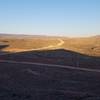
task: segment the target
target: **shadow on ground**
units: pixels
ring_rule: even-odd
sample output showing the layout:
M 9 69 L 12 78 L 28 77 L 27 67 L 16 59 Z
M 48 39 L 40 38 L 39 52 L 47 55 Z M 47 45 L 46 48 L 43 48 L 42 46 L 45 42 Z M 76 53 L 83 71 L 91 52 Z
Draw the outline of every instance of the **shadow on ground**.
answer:
M 2 51 L 2 49 L 3 49 L 9 46 L 10 45 L 5 45 L 1 44 L 0 47 L 0 51 Z
M 6 60 L 13 60 L 18 61 L 33 62 L 44 63 L 51 64 L 64 65 L 78 67 L 94 68 L 99 68 L 100 64 L 100 57 L 89 56 L 87 55 L 81 54 L 77 52 L 72 51 L 63 49 L 58 49 L 54 50 L 48 50 L 34 51 L 30 51 L 24 52 L 14 53 L 6 55 L 3 55 L 2 58 L 4 58 Z
M 2 50 L 10 45 L 3 44 L 0 44 L 0 55 L 4 53 L 8 53 L 4 51 Z
M 12 63 L 4 62 L 0 62 L 0 99 L 3 100 L 100 100 L 100 73 L 77 70 L 70 69 L 64 68 L 60 68 L 53 66 L 49 66 L 30 64 Z M 0 59 L 5 60 L 10 60 L 20 62 L 44 63 L 49 64 L 63 65 L 67 66 L 82 67 L 96 69 L 100 69 L 100 57 L 96 57 L 85 55 L 72 51 L 62 49 L 58 49 L 56 50 L 51 50 L 35 51 L 31 51 L 16 53 L 9 54 L 0 56 Z

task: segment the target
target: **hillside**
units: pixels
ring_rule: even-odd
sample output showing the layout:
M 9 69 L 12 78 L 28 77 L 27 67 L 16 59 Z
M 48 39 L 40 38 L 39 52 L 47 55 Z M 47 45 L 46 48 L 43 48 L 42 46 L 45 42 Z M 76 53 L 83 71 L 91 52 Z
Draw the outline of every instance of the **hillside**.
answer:
M 2 51 L 13 52 L 21 52 L 25 50 L 29 51 L 33 49 L 44 48 L 51 49 L 55 49 L 57 44 L 59 43 L 59 40 L 57 39 L 62 39 L 60 40 L 64 41 L 64 44 L 56 48 L 59 49 L 64 49 L 73 51 L 78 52 L 84 54 L 86 54 L 92 56 L 100 56 L 100 37 L 98 36 L 83 38 L 75 38 L 59 37 L 55 37 L 39 36 L 17 36 L 19 35 L 15 36 L 10 36 L 6 35 L 2 36 L 4 35 L 0 36 L 0 43 L 3 44 L 8 45 L 8 47 L 7 47 L 1 50 L 4 50 Z M 51 48 L 48 48 L 49 47 Z
M 85 54 L 92 56 L 100 56 L 100 37 L 96 38 L 98 37 L 90 37 L 86 38 L 76 38 L 64 39 L 65 43 L 62 47 L 69 50 L 75 51 L 80 53 Z
M 97 37 L 79 38 L 56 37 L 38 36 L 14 36 L 6 36 L 2 36 L 4 35 L 0 36 L 0 100 L 100 100 L 100 38 L 96 36 Z

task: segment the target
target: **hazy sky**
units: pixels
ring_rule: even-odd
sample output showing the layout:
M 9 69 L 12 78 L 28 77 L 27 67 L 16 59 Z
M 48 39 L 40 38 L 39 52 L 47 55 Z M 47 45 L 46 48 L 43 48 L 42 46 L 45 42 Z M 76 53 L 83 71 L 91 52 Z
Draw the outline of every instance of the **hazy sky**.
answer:
M 0 0 L 0 33 L 11 33 L 16 34 L 14 33 L 22 34 L 49 35 L 57 35 L 76 36 L 80 36 L 93 35 L 100 34 L 100 0 Z

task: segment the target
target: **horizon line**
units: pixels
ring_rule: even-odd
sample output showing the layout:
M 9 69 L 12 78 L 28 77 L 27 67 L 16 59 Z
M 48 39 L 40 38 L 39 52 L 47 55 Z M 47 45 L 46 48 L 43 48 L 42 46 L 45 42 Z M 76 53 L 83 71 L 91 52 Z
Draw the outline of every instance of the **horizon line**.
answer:
M 15 33 L 7 32 L 0 32 L 0 35 L 18 35 L 22 36 L 20 35 L 27 36 L 42 36 L 55 37 L 64 37 L 75 38 L 73 37 L 78 38 L 76 37 L 80 38 L 84 37 L 82 38 L 87 37 L 91 37 L 100 36 L 100 34 L 96 34 L 88 35 L 72 35 L 74 36 L 70 35 L 72 36 L 66 35 L 51 35 L 43 34 L 39 34 L 25 33 L 21 33 L 13 32 Z

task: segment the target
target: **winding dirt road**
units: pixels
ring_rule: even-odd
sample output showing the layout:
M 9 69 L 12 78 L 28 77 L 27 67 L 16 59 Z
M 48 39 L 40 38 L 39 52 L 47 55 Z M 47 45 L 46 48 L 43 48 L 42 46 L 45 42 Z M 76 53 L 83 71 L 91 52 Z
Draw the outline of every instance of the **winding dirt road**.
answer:
M 23 62 L 25 61 L 21 62 L 9 60 L 0 60 L 0 62 L 10 63 L 14 63 L 25 64 L 30 64 L 35 65 L 46 66 L 51 67 L 49 66 L 53 67 L 57 67 L 70 69 L 83 71 L 94 72 L 99 72 L 100 74 L 100 69 L 96 69 L 84 68 L 77 67 L 71 66 L 58 65 L 52 64 L 41 63 L 29 62 Z M 38 50 L 42 50 L 47 49 L 57 48 L 63 45 L 64 43 L 65 42 L 61 39 L 58 39 L 59 43 L 56 45 L 52 45 L 52 44 L 46 47 L 39 48 L 37 49 L 33 49 L 23 50 L 23 52 L 26 51 Z M 10 53 L 3 53 L 5 54 L 1 54 L 1 55 L 5 55 Z
M 58 44 L 54 45 L 52 45 L 52 44 L 46 47 L 36 48 L 38 49 L 33 49 L 21 50 L 24 51 L 29 51 L 38 50 L 42 50 L 49 49 L 58 48 L 64 44 L 64 41 L 63 40 L 58 38 L 57 40 L 59 41 Z
M 12 48 L 8 50 L 4 50 L 7 52 L 21 52 L 30 51 L 43 50 L 53 49 L 57 49 L 58 48 L 64 44 L 64 41 L 61 39 L 59 38 L 55 39 L 59 42 L 58 43 L 54 45 L 52 44 L 49 45 L 45 47 L 44 45 L 44 47 L 33 49 L 35 48 L 29 49 L 24 49 L 16 48 Z M 4 55 L 2 54 L 0 54 L 0 55 Z

